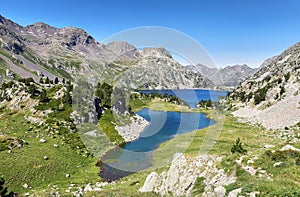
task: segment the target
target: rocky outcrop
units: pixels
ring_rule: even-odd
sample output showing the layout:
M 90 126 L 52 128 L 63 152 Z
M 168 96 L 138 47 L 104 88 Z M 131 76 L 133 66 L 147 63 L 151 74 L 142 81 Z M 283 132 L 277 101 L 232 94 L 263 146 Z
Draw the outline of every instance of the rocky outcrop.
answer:
M 207 88 L 212 86 L 212 83 L 201 75 L 187 70 L 181 65 L 173 59 L 167 58 L 143 57 L 138 63 L 131 66 L 126 72 L 122 74 L 117 83 L 121 87 L 128 87 L 134 89 L 177 89 L 200 88 Z
M 165 49 L 161 47 L 157 47 L 159 48 L 143 48 L 141 54 L 144 57 L 150 57 L 167 58 L 172 58 L 172 55 Z
M 138 190 L 141 192 L 154 192 L 161 195 L 168 195 L 171 193 L 175 196 L 186 196 L 190 195 L 194 188 L 194 184 L 198 177 L 202 177 L 206 179 L 203 182 L 205 189 L 205 194 L 209 195 L 216 193 L 220 193 L 224 194 L 224 190 L 223 186 L 225 186 L 235 182 L 235 177 L 227 176 L 224 170 L 216 168 L 216 163 L 220 161 L 222 158 L 209 155 L 201 155 L 194 158 L 187 158 L 181 153 L 176 153 L 173 158 L 172 163 L 168 171 L 165 171 L 160 174 L 153 172 L 149 174 L 143 186 Z
M 116 125 L 115 128 L 125 141 L 126 142 L 128 142 L 136 140 L 143 131 L 149 124 L 150 123 L 140 116 L 136 114 L 134 117 L 130 117 L 131 124 L 123 125 L 125 126 L 120 126 Z
M 265 60 L 261 65 L 258 70 L 262 69 L 263 68 L 268 66 L 274 62 L 278 56 L 275 56 L 271 57 Z

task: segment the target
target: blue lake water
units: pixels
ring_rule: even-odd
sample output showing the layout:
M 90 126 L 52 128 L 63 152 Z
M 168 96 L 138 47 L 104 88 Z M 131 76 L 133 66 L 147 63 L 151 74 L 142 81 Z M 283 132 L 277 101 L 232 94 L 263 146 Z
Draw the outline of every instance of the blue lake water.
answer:
M 150 167 L 152 163 L 152 155 L 154 150 L 158 148 L 159 145 L 173 138 L 175 135 L 182 134 L 206 127 L 215 124 L 215 121 L 208 119 L 205 114 L 200 113 L 172 112 L 155 111 L 144 108 L 136 113 L 141 116 L 151 123 L 147 126 L 136 141 L 127 143 L 120 147 L 117 147 L 105 155 L 101 160 L 101 167 L 100 176 L 107 180 L 115 180 L 133 173 Z M 173 91 L 169 90 L 165 90 L 162 93 L 172 94 L 177 96 L 186 101 L 190 106 L 195 107 L 195 103 L 197 103 L 201 100 L 204 99 L 218 100 L 219 96 L 225 96 L 227 92 L 214 91 L 211 98 L 211 91 L 205 90 L 179 90 Z M 195 97 L 191 99 L 188 95 Z M 147 90 L 147 94 L 151 92 Z
M 164 94 L 172 95 L 177 97 L 185 101 L 190 107 L 195 108 L 199 101 L 203 100 L 207 100 L 211 99 L 213 101 L 218 101 L 220 97 L 224 97 L 229 93 L 226 91 L 210 90 L 190 89 L 186 89 L 182 90 L 139 90 L 139 92 L 143 93 L 148 94 L 152 92 L 158 93 L 163 95 Z

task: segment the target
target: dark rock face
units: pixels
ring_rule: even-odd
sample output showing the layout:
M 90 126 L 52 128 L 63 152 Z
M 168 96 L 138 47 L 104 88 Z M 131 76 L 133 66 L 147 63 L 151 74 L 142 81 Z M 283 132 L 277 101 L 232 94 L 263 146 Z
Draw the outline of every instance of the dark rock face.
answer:
M 99 98 L 95 98 L 94 100 L 95 110 L 97 115 L 97 119 L 99 120 L 102 114 L 103 110 L 100 104 L 101 102 Z
M 20 44 L 14 43 L 13 44 L 9 46 L 10 50 L 14 52 L 16 54 L 23 53 L 24 52 L 24 48 L 26 47 L 22 46 L 18 45 Z

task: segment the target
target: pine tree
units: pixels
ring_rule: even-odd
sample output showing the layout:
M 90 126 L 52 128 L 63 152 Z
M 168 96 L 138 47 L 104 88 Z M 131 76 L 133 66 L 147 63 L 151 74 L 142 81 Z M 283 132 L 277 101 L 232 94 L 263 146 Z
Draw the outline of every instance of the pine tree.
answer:
M 56 77 L 54 81 L 54 84 L 58 84 L 59 82 L 58 78 Z
M 72 104 L 72 98 L 69 92 L 68 91 L 64 93 L 63 102 L 63 103 Z
M 50 84 L 50 81 L 48 77 L 47 77 L 45 81 L 45 84 Z
M 236 141 L 236 142 L 231 149 L 232 154 L 237 153 L 235 152 L 243 154 L 247 153 L 247 150 L 242 147 L 243 144 L 242 143 L 240 140 L 240 139 L 239 137 Z
M 30 86 L 28 88 L 28 92 L 33 96 L 35 93 L 37 89 L 37 88 L 34 84 L 30 84 Z
M 49 101 L 49 98 L 47 97 L 47 93 L 45 89 L 43 89 L 39 97 L 41 103 L 42 101 L 44 103 Z
M 40 78 L 39 83 L 43 84 L 44 83 L 43 78 Z

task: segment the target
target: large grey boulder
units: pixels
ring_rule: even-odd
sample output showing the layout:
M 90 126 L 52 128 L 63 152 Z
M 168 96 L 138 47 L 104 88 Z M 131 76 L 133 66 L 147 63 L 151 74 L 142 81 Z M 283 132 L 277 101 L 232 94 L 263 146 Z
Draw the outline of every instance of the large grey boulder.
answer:
M 139 189 L 140 192 L 151 192 L 156 185 L 157 180 L 158 182 L 158 178 L 159 178 L 157 173 L 156 172 L 152 172 L 152 173 L 148 175 L 144 184 L 142 188 Z
M 215 196 L 217 192 L 218 196 L 226 195 L 226 189 L 224 194 L 223 186 L 228 185 L 235 182 L 235 177 L 228 177 L 224 171 L 224 170 L 216 168 L 216 163 L 220 162 L 221 158 L 219 157 L 208 155 L 200 155 L 196 157 L 189 158 L 185 157 L 183 153 L 175 153 L 172 162 L 168 171 L 164 171 L 159 176 L 157 173 L 153 172 L 149 174 L 143 186 L 139 191 L 142 192 L 151 192 L 151 191 L 163 196 L 167 196 L 171 194 L 174 196 L 190 196 L 193 190 L 195 182 L 198 177 L 204 177 L 205 179 L 203 182 L 205 189 L 204 196 Z
M 224 197 L 226 193 L 226 189 L 222 186 L 219 186 L 215 188 L 214 191 L 216 197 Z

